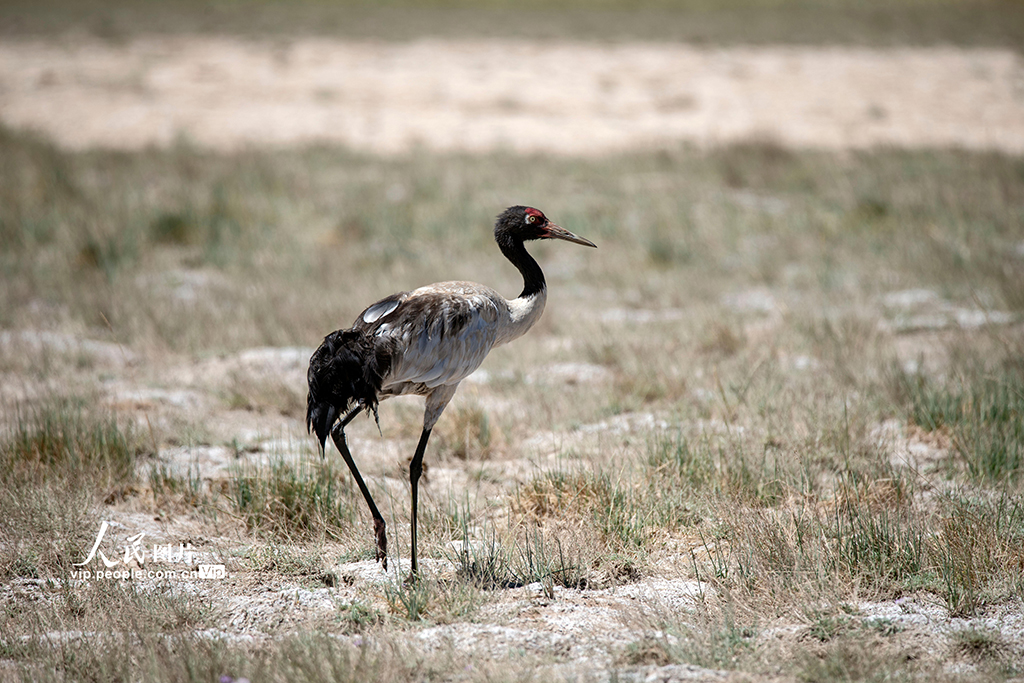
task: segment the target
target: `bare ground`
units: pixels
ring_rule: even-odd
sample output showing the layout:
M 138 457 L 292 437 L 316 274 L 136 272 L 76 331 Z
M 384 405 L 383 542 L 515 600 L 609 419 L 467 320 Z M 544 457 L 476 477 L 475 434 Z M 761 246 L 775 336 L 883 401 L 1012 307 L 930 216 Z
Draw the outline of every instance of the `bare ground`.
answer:
M 1011 50 L 940 48 L 887 49 L 782 47 L 711 48 L 658 44 L 595 45 L 586 43 L 421 40 L 406 43 L 342 42 L 320 39 L 247 41 L 224 37 L 146 37 L 117 44 L 73 37 L 60 42 L 11 40 L 0 44 L 0 119 L 10 126 L 37 130 L 74 149 L 96 146 L 131 149 L 182 142 L 222 149 L 329 142 L 375 153 L 395 153 L 417 148 L 478 152 L 497 149 L 579 155 L 658 147 L 684 141 L 704 145 L 757 139 L 798 147 L 837 150 L 875 146 L 938 147 L 1024 151 L 1024 60 Z

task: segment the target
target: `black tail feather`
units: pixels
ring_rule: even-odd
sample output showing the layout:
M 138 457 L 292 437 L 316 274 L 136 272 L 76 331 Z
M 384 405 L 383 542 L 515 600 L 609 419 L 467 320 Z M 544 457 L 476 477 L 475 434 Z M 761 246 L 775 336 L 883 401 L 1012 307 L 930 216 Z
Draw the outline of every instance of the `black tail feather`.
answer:
M 307 431 L 315 432 L 322 455 L 330 431 L 339 417 L 355 406 L 361 406 L 376 413 L 382 378 L 388 368 L 382 369 L 372 341 L 365 333 L 359 330 L 350 329 L 336 331 L 327 336 L 311 357 L 307 377 L 309 388 L 306 419 Z

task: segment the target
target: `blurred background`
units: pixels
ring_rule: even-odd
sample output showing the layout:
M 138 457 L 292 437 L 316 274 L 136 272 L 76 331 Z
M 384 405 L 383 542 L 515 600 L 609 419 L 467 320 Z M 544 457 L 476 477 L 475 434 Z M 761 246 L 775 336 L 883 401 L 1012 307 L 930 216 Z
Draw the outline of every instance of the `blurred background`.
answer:
M 345 321 L 365 298 L 427 279 L 490 273 L 488 224 L 505 205 L 530 202 L 609 245 L 608 254 L 579 267 L 607 269 L 620 281 L 625 263 L 635 281 L 614 296 L 649 305 L 674 305 L 720 294 L 682 286 L 674 279 L 710 266 L 734 288 L 785 283 L 785 262 L 809 251 L 824 256 L 849 239 L 886 241 L 885 259 L 902 259 L 912 251 L 1014 254 L 960 225 L 954 232 L 963 249 L 934 236 L 953 215 L 928 220 L 907 205 L 937 203 L 905 196 L 889 177 L 922 163 L 939 204 L 963 184 L 947 175 L 965 173 L 979 209 L 999 186 L 1018 193 L 1017 157 L 1024 149 L 1024 8 L 1013 2 L 863 2 L 735 0 L 731 2 L 562 3 L 125 2 L 7 2 L 0 9 L 0 111 L 4 151 L 1 235 L 5 248 L 4 325 L 34 327 L 64 320 L 99 333 L 176 349 L 312 342 L 326 320 Z M 1020 306 L 1015 267 L 982 268 L 996 278 L 992 306 Z M 830 282 L 846 281 L 838 271 L 848 267 L 864 288 L 879 281 L 851 265 L 839 260 L 802 259 Z M 258 278 L 241 289 L 230 282 L 243 271 Z M 1002 219 L 985 225 L 1010 240 Z M 984 173 L 1012 176 L 993 183 Z

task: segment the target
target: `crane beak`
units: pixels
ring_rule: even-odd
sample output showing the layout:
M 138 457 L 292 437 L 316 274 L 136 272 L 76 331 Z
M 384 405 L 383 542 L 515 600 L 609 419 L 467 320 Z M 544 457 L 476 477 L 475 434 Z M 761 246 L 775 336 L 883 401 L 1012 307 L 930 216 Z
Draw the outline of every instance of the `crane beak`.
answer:
M 547 233 L 543 237 L 547 239 L 559 239 L 582 245 L 597 248 L 595 244 L 589 240 L 578 236 L 571 232 L 549 221 L 545 227 Z

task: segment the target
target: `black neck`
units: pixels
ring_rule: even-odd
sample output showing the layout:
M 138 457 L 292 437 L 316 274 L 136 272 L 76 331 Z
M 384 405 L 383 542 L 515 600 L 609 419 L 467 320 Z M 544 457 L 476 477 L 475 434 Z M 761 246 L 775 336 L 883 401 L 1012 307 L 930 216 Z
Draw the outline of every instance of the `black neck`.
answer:
M 524 281 L 524 288 L 520 297 L 529 297 L 543 290 L 546 285 L 543 273 L 537 262 L 526 250 L 522 240 L 502 234 L 497 240 L 500 249 L 505 256 L 522 274 Z

